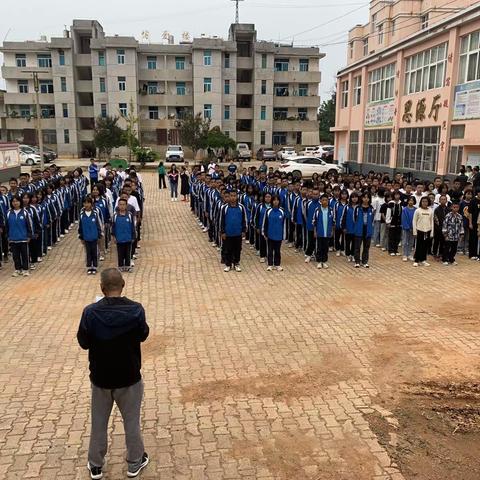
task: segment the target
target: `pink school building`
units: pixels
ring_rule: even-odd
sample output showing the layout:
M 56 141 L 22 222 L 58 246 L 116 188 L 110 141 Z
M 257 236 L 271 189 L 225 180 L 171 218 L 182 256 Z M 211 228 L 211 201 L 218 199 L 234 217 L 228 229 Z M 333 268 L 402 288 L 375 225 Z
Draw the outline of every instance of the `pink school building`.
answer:
M 457 174 L 461 165 L 480 165 L 480 2 L 437 0 L 406 0 L 388 1 L 372 0 L 370 7 L 370 21 L 365 25 L 358 25 L 349 31 L 348 64 L 338 73 L 335 133 L 335 155 L 340 163 L 348 163 L 350 170 L 371 170 L 413 172 L 415 176 L 426 178 L 435 174 L 450 175 Z

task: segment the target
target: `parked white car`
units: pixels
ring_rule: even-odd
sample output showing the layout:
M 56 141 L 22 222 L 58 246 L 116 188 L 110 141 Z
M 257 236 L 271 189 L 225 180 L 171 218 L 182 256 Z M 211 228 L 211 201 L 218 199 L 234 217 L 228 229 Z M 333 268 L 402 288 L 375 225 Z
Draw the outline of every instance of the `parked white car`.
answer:
M 170 145 L 167 147 L 166 156 L 166 160 L 167 162 L 180 161 L 184 161 L 184 152 L 182 146 L 176 145 Z
M 252 153 L 247 143 L 238 143 L 236 147 L 237 156 L 238 160 L 243 160 L 250 161 L 252 157 Z
M 282 147 L 277 153 L 277 159 L 280 160 L 288 160 L 292 158 L 296 157 L 297 154 L 294 147 Z
M 310 147 L 305 147 L 299 152 L 299 156 L 316 156 L 318 153 L 318 149 L 320 148 L 316 146 L 312 146 Z
M 37 165 L 41 163 L 41 156 L 38 154 L 34 153 L 30 153 L 20 149 L 19 152 L 19 156 L 21 163 L 21 164 L 30 166 Z
M 342 167 L 336 164 L 327 163 L 320 158 L 307 156 L 300 156 L 293 159 L 291 159 L 280 165 L 279 170 L 281 172 L 288 173 L 292 173 L 297 176 L 307 177 L 311 177 L 314 173 L 321 174 L 325 172 L 334 171 L 341 173 L 342 171 Z

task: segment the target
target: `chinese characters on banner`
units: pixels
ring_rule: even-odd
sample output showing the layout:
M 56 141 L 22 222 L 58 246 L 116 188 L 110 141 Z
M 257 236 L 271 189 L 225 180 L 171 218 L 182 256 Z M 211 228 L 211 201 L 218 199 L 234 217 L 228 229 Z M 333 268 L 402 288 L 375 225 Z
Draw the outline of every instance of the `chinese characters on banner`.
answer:
M 394 102 L 384 102 L 367 106 L 365 116 L 365 126 L 369 127 L 388 126 L 393 125 L 393 121 L 395 113 L 395 107 Z

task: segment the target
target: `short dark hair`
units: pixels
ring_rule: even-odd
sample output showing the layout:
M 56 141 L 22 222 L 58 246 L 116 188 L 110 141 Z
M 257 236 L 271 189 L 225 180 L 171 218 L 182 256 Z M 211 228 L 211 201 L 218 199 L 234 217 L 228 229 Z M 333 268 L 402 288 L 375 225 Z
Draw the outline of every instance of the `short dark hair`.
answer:
M 124 287 L 125 282 L 121 273 L 115 268 L 107 268 L 101 272 L 101 286 L 103 291 L 108 293 L 111 292 L 122 291 Z

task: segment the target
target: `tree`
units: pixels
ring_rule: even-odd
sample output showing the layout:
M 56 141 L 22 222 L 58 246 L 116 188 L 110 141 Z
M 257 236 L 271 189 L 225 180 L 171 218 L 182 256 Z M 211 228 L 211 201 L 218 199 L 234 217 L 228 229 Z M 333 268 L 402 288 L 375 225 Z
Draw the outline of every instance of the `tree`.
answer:
M 96 120 L 94 138 L 94 143 L 100 154 L 105 154 L 109 159 L 113 149 L 125 145 L 125 140 L 124 131 L 118 125 L 119 117 L 111 116 L 103 117 L 99 116 Z
M 204 119 L 201 113 L 194 115 L 189 112 L 181 122 L 180 127 L 180 136 L 182 143 L 191 148 L 195 157 L 198 150 L 203 149 L 207 147 L 207 139 L 210 128 L 210 119 Z
M 214 152 L 218 158 L 220 152 L 226 152 L 230 149 L 235 149 L 236 145 L 233 139 L 232 139 L 223 132 L 221 131 L 220 127 L 216 126 L 209 131 L 207 137 L 206 143 L 207 148 L 211 148 Z
M 323 142 L 333 143 L 334 139 L 334 133 L 329 131 L 331 127 L 335 126 L 336 98 L 336 94 L 337 93 L 333 92 L 330 99 L 326 101 L 323 101 L 320 107 L 318 115 L 319 125 L 319 133 L 320 141 Z
M 123 115 L 123 117 L 127 123 L 127 127 L 124 133 L 125 139 L 125 144 L 128 148 L 129 163 L 131 162 L 134 151 L 139 145 L 137 126 L 139 120 L 137 116 L 134 115 L 134 105 L 133 100 L 130 100 L 129 106 L 129 110 L 127 115 Z

